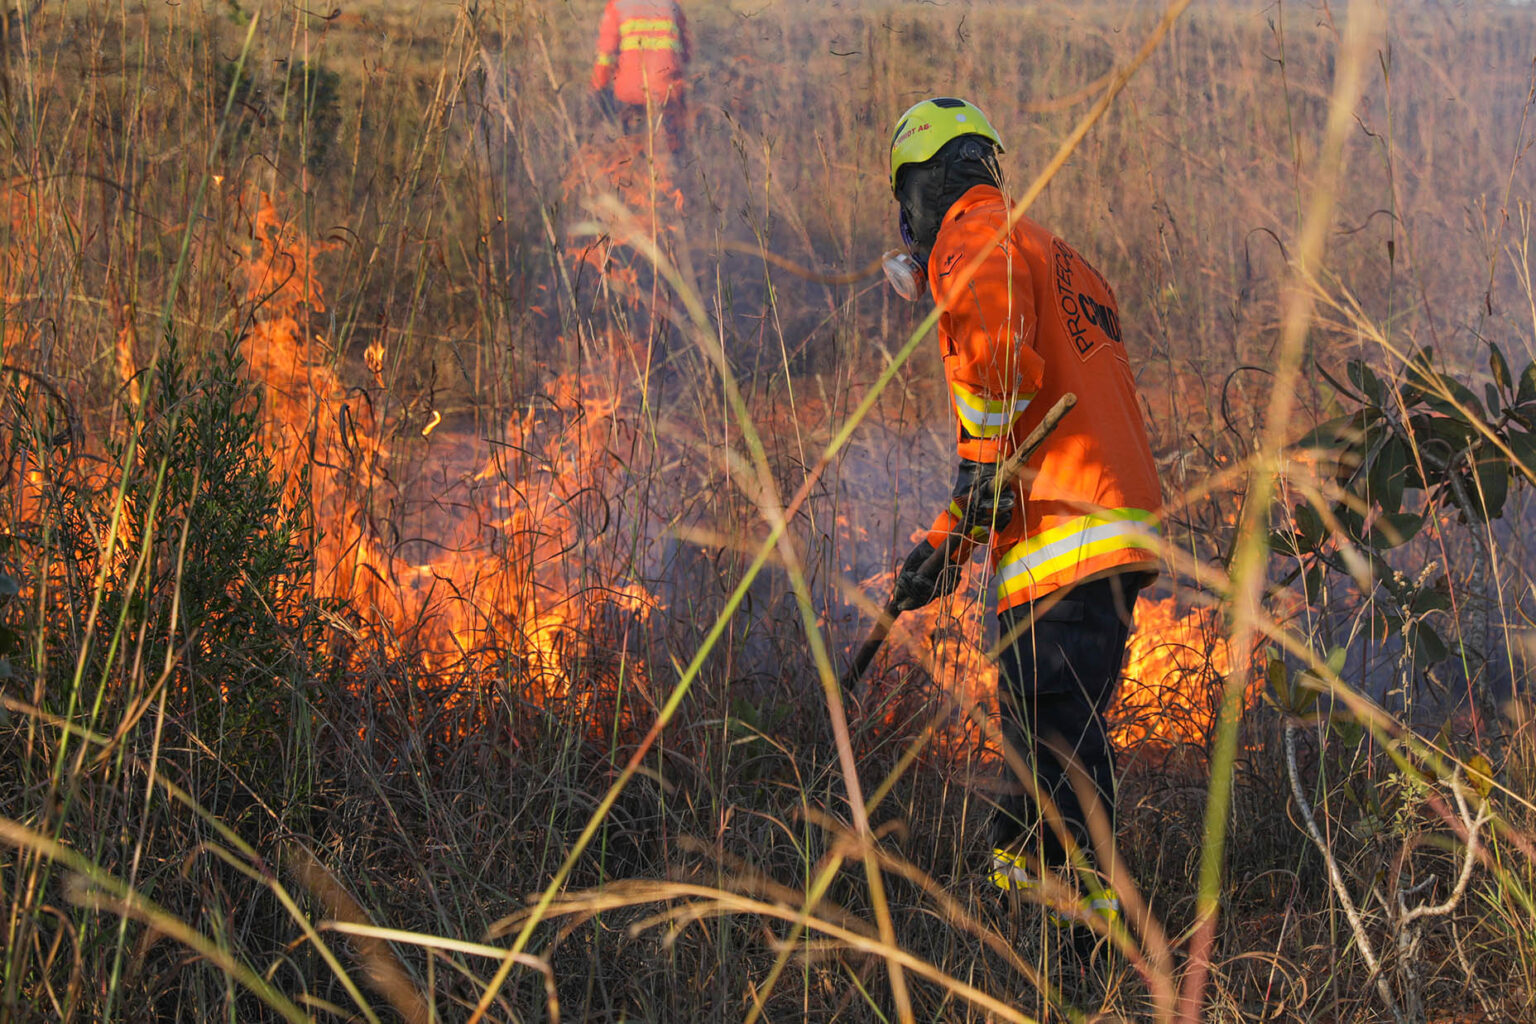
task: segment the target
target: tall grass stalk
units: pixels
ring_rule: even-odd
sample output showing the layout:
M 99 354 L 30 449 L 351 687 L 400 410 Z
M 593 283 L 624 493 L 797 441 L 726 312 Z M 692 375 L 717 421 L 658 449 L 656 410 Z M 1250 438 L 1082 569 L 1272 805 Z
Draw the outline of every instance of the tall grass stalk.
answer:
M 1257 633 L 1268 572 L 1268 534 L 1275 475 L 1281 470 L 1286 445 L 1294 435 L 1293 417 L 1306 340 L 1311 329 L 1316 285 L 1333 221 L 1339 180 L 1342 175 L 1346 137 L 1364 86 L 1364 69 L 1372 53 L 1381 51 L 1381 15 L 1375 3 L 1351 3 L 1340 48 L 1337 74 L 1313 188 L 1306 206 L 1294 259 L 1293 280 L 1285 292 L 1281 340 L 1274 371 L 1276 386 L 1272 389 L 1243 504 L 1231 570 L 1232 586 L 1226 601 L 1232 621 L 1232 649 L 1249 650 Z M 1193 968 L 1185 978 L 1180 1019 L 1188 1024 L 1199 1021 L 1220 899 L 1231 804 L 1232 775 L 1237 746 L 1237 727 L 1248 682 L 1246 665 L 1232 669 L 1224 694 L 1211 764 L 1210 796 L 1207 803 L 1199 883 L 1198 924 L 1189 949 Z

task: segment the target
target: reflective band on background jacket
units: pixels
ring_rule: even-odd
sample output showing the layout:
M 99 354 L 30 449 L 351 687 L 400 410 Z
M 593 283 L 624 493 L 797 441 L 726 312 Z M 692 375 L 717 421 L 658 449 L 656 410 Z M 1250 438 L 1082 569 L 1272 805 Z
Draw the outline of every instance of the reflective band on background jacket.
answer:
M 634 36 L 638 33 L 655 33 L 669 38 L 674 46 L 677 44 L 677 23 L 670 18 L 648 19 L 632 18 L 620 22 L 619 31 L 621 39 L 626 40 Z
M 679 44 L 677 40 L 672 38 L 661 38 L 645 36 L 636 36 L 622 39 L 620 45 L 621 53 L 633 50 L 679 50 Z
M 680 100 L 684 84 L 684 70 L 689 58 L 689 44 L 685 16 L 675 0 L 609 0 L 604 12 L 598 35 L 596 59 L 591 83 L 594 90 L 601 90 L 611 83 L 615 99 L 624 104 L 663 106 Z
M 999 189 L 980 184 L 966 192 L 945 215 L 927 265 L 930 290 L 940 309 L 938 333 L 956 430 L 956 453 L 961 460 L 998 464 L 1018 446 L 1062 395 L 1074 392 L 1078 401 L 1030 460 L 1015 484 L 1015 513 L 991 538 L 1000 612 L 1086 578 L 1112 571 L 1156 572 L 1161 492 L 1122 335 L 1117 303 L 1107 282 L 1068 244 L 1025 216 L 998 241 L 1009 212 Z M 954 503 L 935 520 L 927 539 L 937 547 L 961 520 L 963 511 Z M 965 539 L 957 556 L 968 557 L 974 537 Z M 980 258 L 974 274 L 966 269 Z

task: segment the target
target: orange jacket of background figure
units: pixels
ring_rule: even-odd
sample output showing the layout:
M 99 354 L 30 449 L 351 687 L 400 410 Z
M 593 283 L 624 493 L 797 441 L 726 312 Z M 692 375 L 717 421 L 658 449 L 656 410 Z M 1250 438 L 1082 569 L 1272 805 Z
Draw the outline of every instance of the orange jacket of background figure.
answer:
M 1030 460 L 1015 485 L 1018 509 L 994 539 L 992 556 L 999 610 L 1006 610 L 1078 581 L 1122 571 L 1156 571 L 1160 487 L 1134 386 L 1114 295 L 1106 281 L 1069 245 L 1026 217 L 998 241 L 1009 210 L 998 188 L 978 184 L 951 207 L 942 223 L 928 263 L 930 289 L 941 310 L 938 327 L 949 394 L 958 420 L 958 455 L 979 462 L 999 462 L 1024 439 L 1063 393 L 1074 392 L 1079 400 Z M 934 524 L 928 539 L 937 547 L 957 522 L 960 508 L 953 503 Z M 967 281 L 965 269 L 981 253 L 984 259 Z
M 681 99 L 684 82 L 684 70 L 689 58 L 689 45 L 685 18 L 679 5 L 671 0 L 608 0 L 599 29 L 596 60 L 591 85 L 594 91 L 601 90 L 611 82 L 615 99 L 626 104 L 663 106 Z

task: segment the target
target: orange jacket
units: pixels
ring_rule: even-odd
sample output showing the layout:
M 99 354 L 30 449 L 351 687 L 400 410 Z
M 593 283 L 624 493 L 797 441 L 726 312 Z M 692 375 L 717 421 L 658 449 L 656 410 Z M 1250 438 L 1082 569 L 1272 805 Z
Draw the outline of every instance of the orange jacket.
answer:
M 967 191 L 946 213 L 928 263 L 930 290 L 942 309 L 938 327 L 948 389 L 956 415 L 958 456 L 980 462 L 999 462 L 1024 439 L 1061 395 L 1073 391 L 1079 400 L 1029 462 L 1015 484 L 1018 510 L 994 539 L 992 555 L 999 610 L 1005 610 L 1091 576 L 1130 570 L 1155 571 L 1161 492 L 1121 332 L 1117 305 L 1108 283 L 1069 245 L 1026 217 L 999 244 L 993 241 L 1009 212 L 1000 190 L 981 184 Z M 958 501 L 938 517 L 928 538 L 937 547 L 960 520 Z M 964 268 L 983 250 L 987 255 L 970 281 L 956 287 Z
M 600 25 L 591 88 L 597 92 L 612 83 L 615 99 L 625 104 L 662 106 L 681 99 L 684 69 L 689 59 L 689 45 L 685 16 L 675 0 L 608 0 Z

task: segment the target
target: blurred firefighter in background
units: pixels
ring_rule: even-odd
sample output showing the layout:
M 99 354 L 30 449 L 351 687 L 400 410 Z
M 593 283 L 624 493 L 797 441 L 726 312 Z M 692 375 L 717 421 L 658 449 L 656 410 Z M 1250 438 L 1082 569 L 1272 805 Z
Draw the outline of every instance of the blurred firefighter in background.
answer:
M 625 134 L 649 133 L 659 121 L 667 152 L 676 153 L 682 148 L 685 116 L 685 73 L 691 52 L 684 13 L 676 0 L 608 0 L 600 25 L 591 86 L 599 108 L 608 116 L 616 116 Z
M 958 470 L 951 503 L 906 559 L 895 585 L 901 610 L 912 610 L 956 589 L 961 567 L 977 545 L 991 542 L 999 625 L 999 703 L 1012 780 L 994 813 L 987 880 L 1002 891 L 1029 890 L 1039 885 L 1042 870 L 1074 874 L 1072 844 L 1093 863 L 1085 809 L 1071 782 L 1069 764 L 1085 773 L 1113 830 L 1115 772 L 1104 714 L 1116 692 L 1138 591 L 1154 580 L 1161 492 L 1122 335 L 1116 300 L 1107 282 L 1067 243 L 1025 216 L 1009 229 L 997 158 L 1003 143 L 981 110 L 961 99 L 935 98 L 916 104 L 903 115 L 890 138 L 890 175 L 905 249 L 886 254 L 891 283 L 909 299 L 919 298 L 923 277 L 942 312 L 937 325 L 947 387 L 958 424 Z M 996 470 L 1063 393 L 1079 399 L 1009 488 L 994 487 Z M 1083 874 L 1083 904 L 1065 920 L 1119 917 L 1118 897 L 1099 875 Z M 952 530 L 963 534 L 954 560 L 929 577 L 921 567 Z M 1052 827 L 1052 806 L 1064 827 Z

